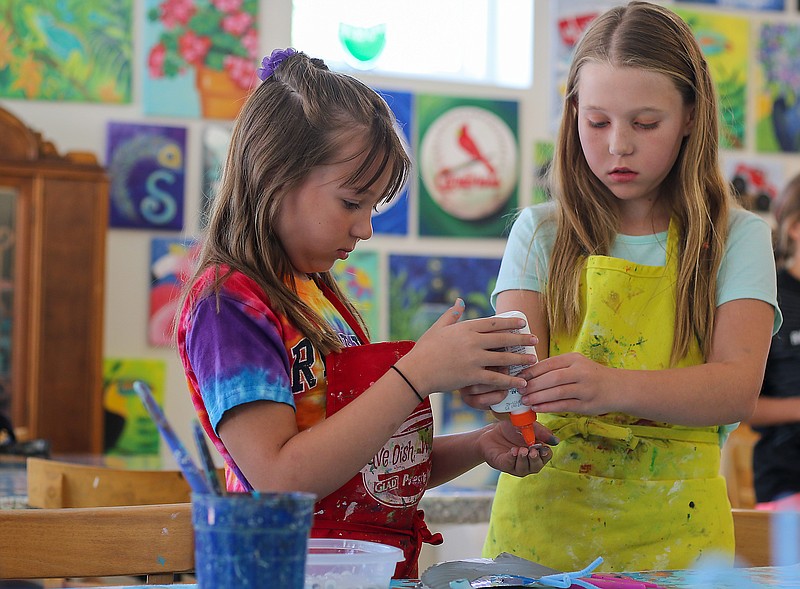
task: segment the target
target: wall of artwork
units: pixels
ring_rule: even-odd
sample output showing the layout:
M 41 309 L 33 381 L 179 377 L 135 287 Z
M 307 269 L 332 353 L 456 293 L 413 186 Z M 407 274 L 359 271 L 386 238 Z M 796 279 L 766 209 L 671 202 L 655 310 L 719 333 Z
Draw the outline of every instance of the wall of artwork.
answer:
M 0 11 L 11 15 L 0 24 L 0 103 L 53 142 L 60 151 L 93 151 L 110 171 L 112 187 L 106 280 L 105 346 L 109 412 L 126 413 L 133 428 L 141 413 L 126 407 L 127 383 L 135 373 L 149 380 L 183 440 L 190 440 L 192 411 L 179 362 L 167 338 L 175 297 L 218 177 L 234 110 L 230 109 L 254 81 L 255 63 L 273 48 L 290 46 L 291 0 L 246 0 L 229 3 L 237 9 L 224 14 L 207 0 L 197 0 L 191 28 L 185 11 L 191 2 L 155 0 L 118 0 L 101 10 L 76 0 L 25 8 L 10 0 L 0 0 Z M 375 339 L 415 339 L 458 296 L 466 299 L 468 317 L 492 314 L 489 298 L 504 247 L 504 237 L 517 208 L 548 198 L 540 176 L 547 165 L 560 112 L 560 91 L 575 39 L 596 14 L 616 3 L 605 0 L 535 0 L 534 87 L 522 90 L 357 74 L 385 95 L 401 123 L 418 166 L 418 176 L 402 196 L 374 218 L 375 236 L 334 271 L 363 310 Z M 669 2 L 693 27 L 711 65 L 720 95 L 724 169 L 750 206 L 766 214 L 779 188 L 800 169 L 800 14 L 797 0 L 721 0 L 702 2 Z M 435 412 L 441 429 L 457 430 L 481 423 L 485 418 L 443 395 Z M 132 447 L 153 451 L 153 431 L 139 423 L 138 429 L 121 430 L 111 449 L 124 453 Z M 491 483 L 491 473 L 481 472 L 470 482 Z

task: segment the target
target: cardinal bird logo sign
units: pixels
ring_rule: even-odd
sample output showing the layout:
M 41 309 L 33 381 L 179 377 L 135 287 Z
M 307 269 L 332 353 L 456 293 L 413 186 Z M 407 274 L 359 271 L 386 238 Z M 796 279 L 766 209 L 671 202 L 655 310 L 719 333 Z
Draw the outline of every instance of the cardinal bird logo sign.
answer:
M 446 224 L 437 224 L 433 206 L 420 220 L 421 234 L 459 234 L 475 236 L 496 236 L 494 228 L 486 230 L 498 216 L 502 216 L 516 192 L 518 160 L 516 137 L 508 122 L 497 113 L 489 109 L 473 105 L 463 105 L 448 109 L 433 120 L 421 138 L 420 150 L 421 198 L 429 198 L 440 210 L 438 214 L 444 213 L 454 219 L 448 229 L 459 229 L 455 223 L 461 222 L 461 231 L 448 231 Z

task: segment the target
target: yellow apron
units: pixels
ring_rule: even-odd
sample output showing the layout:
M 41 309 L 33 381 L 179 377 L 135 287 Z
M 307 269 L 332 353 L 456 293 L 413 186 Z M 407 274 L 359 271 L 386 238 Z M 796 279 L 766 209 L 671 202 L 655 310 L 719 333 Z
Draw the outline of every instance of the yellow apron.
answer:
M 571 413 L 539 414 L 539 420 L 562 440 L 543 472 L 524 478 L 500 475 L 483 556 L 492 558 L 505 551 L 560 570 L 579 570 L 600 555 L 605 559 L 601 570 L 621 571 L 681 569 L 691 567 L 699 555 L 715 553 L 732 562 L 734 545 L 732 520 L 724 478 L 719 475 L 720 451 L 718 427 L 692 428 L 650 421 L 619 413 L 590 417 Z M 583 320 L 576 336 L 551 335 L 550 356 L 577 350 L 600 364 L 627 369 L 659 369 L 668 368 L 674 331 L 678 228 L 671 221 L 667 242 L 667 264 L 662 267 L 639 265 L 619 258 L 589 256 L 581 280 Z M 696 365 L 705 361 L 697 341 L 693 341 L 689 352 L 678 366 Z

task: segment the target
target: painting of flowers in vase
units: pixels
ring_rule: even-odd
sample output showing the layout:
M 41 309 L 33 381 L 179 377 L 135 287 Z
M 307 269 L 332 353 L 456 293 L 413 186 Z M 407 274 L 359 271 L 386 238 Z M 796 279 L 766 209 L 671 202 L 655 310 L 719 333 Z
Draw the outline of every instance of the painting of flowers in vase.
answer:
M 759 152 L 769 153 L 778 152 L 800 152 L 800 25 L 774 22 L 762 24 L 758 41 L 758 52 L 760 84 L 757 105 L 756 147 Z
M 258 23 L 258 0 L 147 0 L 144 32 L 145 61 L 147 65 L 143 78 L 143 107 L 145 114 L 229 120 L 235 118 L 248 93 L 257 85 L 256 69 L 259 58 Z

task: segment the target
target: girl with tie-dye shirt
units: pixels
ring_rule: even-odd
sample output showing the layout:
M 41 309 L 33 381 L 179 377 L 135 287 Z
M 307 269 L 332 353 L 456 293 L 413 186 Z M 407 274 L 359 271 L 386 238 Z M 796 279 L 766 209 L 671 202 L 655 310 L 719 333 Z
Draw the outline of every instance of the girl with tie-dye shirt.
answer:
M 452 391 L 469 385 L 489 391 L 526 385 L 525 380 L 511 376 L 501 368 L 532 361 L 525 355 L 497 350 L 506 346 L 536 344 L 534 337 L 509 332 L 522 322 L 512 318 L 489 318 L 461 321 L 463 302 L 458 300 L 418 341 L 370 344 L 358 313 L 333 280 L 329 270 L 337 259 L 346 259 L 359 241 L 372 236 L 371 210 L 395 197 L 406 181 L 411 166 L 389 107 L 379 95 L 351 76 L 329 71 L 323 62 L 288 48 L 265 58 L 259 73 L 262 81 L 243 106 L 235 124 L 219 190 L 214 199 L 196 270 L 185 291 L 177 326 L 178 346 L 195 408 L 207 433 L 224 458 L 229 491 L 306 491 L 318 496 L 312 536 L 371 540 L 401 547 L 406 557 L 396 570 L 397 577 L 414 577 L 421 541 L 442 541 L 427 530 L 417 505 L 425 489 L 443 483 L 483 462 L 517 477 L 538 472 L 551 456 L 550 448 L 529 448 L 507 420 L 474 431 L 434 438 L 429 395 L 436 391 Z M 538 427 L 537 438 L 555 443 L 550 431 Z

